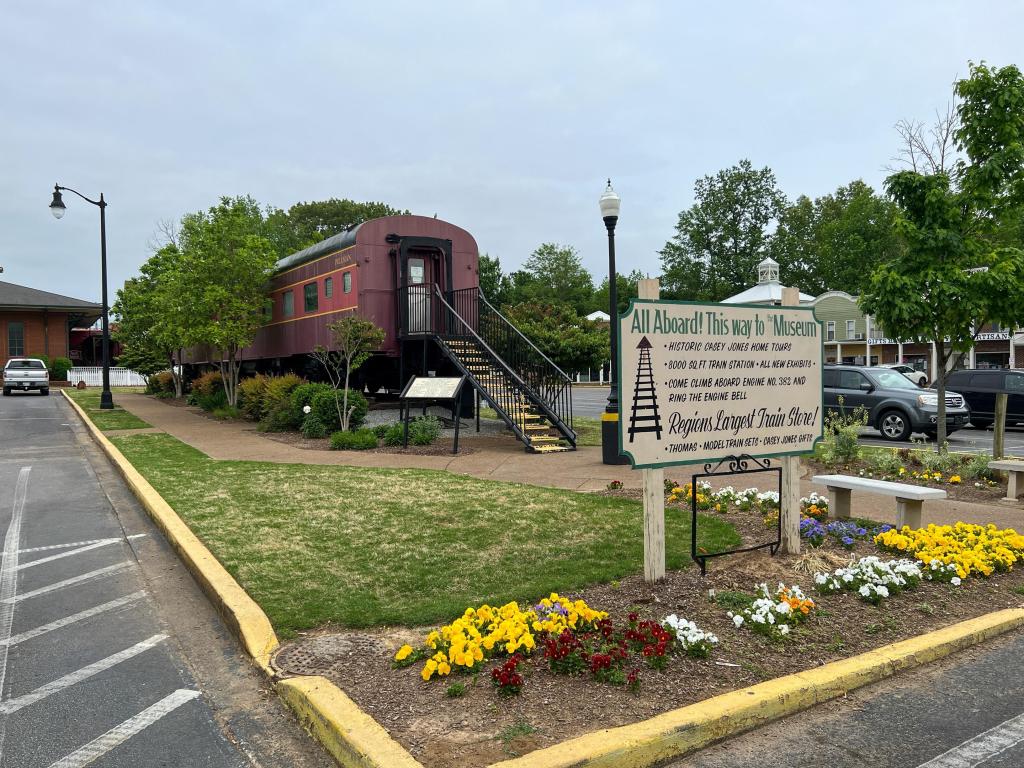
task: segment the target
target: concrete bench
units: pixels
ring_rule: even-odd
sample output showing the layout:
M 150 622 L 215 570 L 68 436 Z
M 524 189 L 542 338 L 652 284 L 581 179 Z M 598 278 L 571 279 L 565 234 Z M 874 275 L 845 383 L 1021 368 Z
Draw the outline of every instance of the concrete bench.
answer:
M 1003 459 L 991 461 L 987 464 L 988 468 L 994 470 L 1007 472 L 1007 488 L 1006 495 L 1003 500 L 1008 501 L 1017 502 L 1019 493 L 1024 489 L 1024 460 L 1016 459 Z
M 946 499 L 948 494 L 945 490 L 867 478 L 841 475 L 817 475 L 812 478 L 812 482 L 825 485 L 828 490 L 830 515 L 840 519 L 850 518 L 851 494 L 853 490 L 894 497 L 897 503 L 896 522 L 897 529 L 907 524 L 912 528 L 922 528 L 922 502 L 928 499 Z

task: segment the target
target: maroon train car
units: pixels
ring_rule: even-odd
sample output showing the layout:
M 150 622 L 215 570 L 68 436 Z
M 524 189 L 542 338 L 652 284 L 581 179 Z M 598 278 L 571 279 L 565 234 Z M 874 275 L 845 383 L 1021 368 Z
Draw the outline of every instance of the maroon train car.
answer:
M 478 287 L 478 249 L 475 239 L 465 230 L 447 222 L 423 216 L 405 215 L 373 219 L 278 261 L 269 296 L 272 304 L 267 323 L 259 330 L 252 345 L 242 352 L 248 370 L 294 370 L 314 377 L 317 373 L 307 357 L 316 345 L 331 346 L 327 324 L 353 311 L 384 328 L 386 335 L 382 348 L 359 369 L 361 381 L 373 392 L 382 387 L 397 389 L 402 386 L 401 300 L 416 301 L 400 291 L 399 286 L 437 284 L 442 291 L 449 292 Z

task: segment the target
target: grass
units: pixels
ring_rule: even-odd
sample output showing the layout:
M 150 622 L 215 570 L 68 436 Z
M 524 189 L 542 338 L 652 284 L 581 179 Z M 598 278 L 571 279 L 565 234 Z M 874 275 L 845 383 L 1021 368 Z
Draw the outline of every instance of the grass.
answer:
M 1021 586 L 1013 587 L 1012 591 L 1017 594 L 1024 596 L 1024 585 Z
M 642 567 L 642 509 L 639 501 L 482 480 L 439 471 L 215 461 L 164 433 L 114 437 L 115 444 L 156 488 L 264 610 L 282 636 L 329 623 L 356 626 L 391 624 L 419 625 L 451 620 L 473 604 L 535 599 L 552 591 L 570 591 L 638 572 Z M 689 515 L 667 515 L 667 567 L 689 566 Z M 737 545 L 739 538 L 731 525 L 716 518 L 703 518 L 698 530 L 705 547 L 718 549 Z
M 82 408 L 97 427 L 104 432 L 114 430 L 146 428 L 152 426 L 117 405 L 116 394 L 120 393 L 115 391 L 114 408 L 110 410 L 100 410 L 99 406 L 101 391 L 96 388 L 81 390 L 69 388 L 64 391 Z M 134 391 L 127 389 L 123 391 Z
M 572 425 L 577 434 L 577 447 L 592 447 L 601 446 L 601 420 L 596 418 L 577 416 L 573 416 Z M 497 412 L 489 408 L 481 407 L 480 412 L 481 419 L 487 419 L 498 420 Z

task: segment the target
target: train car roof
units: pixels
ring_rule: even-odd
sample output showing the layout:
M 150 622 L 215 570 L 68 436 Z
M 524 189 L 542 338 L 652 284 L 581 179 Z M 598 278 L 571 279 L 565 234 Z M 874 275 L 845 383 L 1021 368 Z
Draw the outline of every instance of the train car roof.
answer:
M 356 244 L 356 234 L 362 223 L 360 224 L 283 258 L 276 263 L 276 271 L 280 272 L 314 259 Z

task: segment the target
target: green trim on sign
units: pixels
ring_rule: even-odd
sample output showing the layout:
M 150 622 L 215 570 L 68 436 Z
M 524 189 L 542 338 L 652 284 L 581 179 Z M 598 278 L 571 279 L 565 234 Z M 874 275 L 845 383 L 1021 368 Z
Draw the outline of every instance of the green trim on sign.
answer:
M 795 310 L 809 312 L 819 327 L 819 369 L 823 376 L 824 358 L 824 329 L 821 321 L 817 317 L 814 306 L 779 306 L 749 303 L 724 304 L 717 302 L 700 302 L 694 301 L 641 299 L 633 297 L 624 312 L 620 313 L 616 319 L 619 324 L 619 331 L 617 335 L 618 347 L 616 351 L 618 378 L 616 385 L 618 389 L 619 419 L 620 424 L 624 423 L 625 417 L 624 383 L 623 368 L 622 323 L 638 306 L 679 305 L 714 308 L 746 307 L 762 310 Z M 637 464 L 625 443 L 625 430 L 619 427 L 619 455 L 625 456 L 629 459 L 633 469 L 648 468 L 656 468 L 718 462 L 734 454 L 728 453 L 706 457 L 647 464 Z M 755 458 L 811 455 L 819 441 L 823 439 L 824 415 L 823 388 L 819 392 L 819 405 L 821 416 L 821 427 L 813 442 L 810 451 L 775 452 L 751 454 L 745 454 Z

